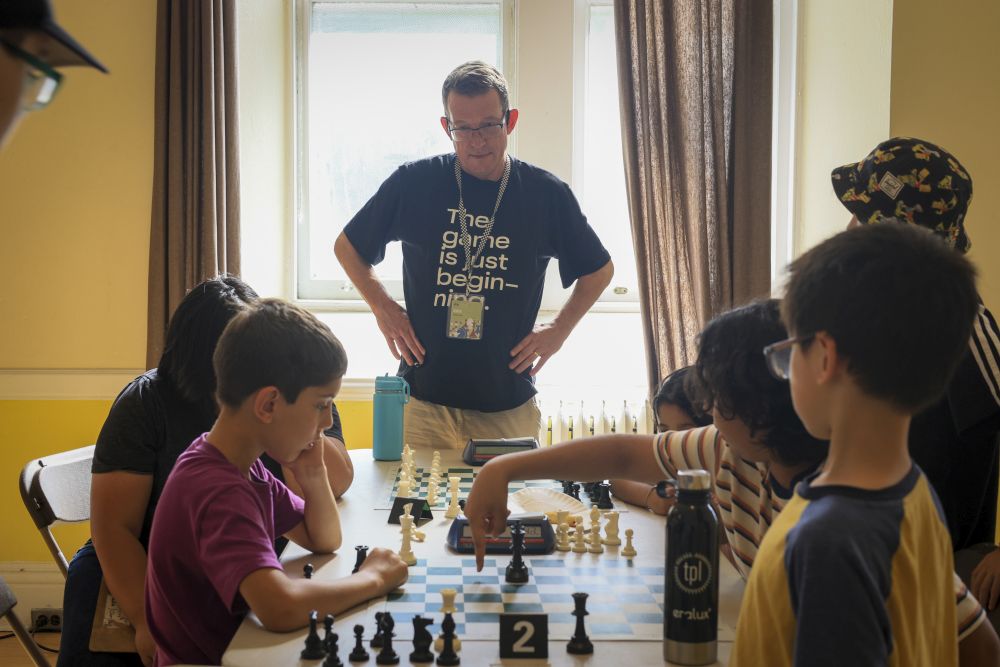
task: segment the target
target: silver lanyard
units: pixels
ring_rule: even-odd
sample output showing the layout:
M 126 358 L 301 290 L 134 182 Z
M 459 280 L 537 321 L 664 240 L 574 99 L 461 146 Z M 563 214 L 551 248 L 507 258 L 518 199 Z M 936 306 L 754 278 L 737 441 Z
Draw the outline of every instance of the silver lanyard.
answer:
M 511 168 L 511 158 L 505 155 L 505 166 L 494 209 L 485 229 L 485 233 L 480 236 L 479 242 L 474 254 L 472 252 L 472 238 L 469 233 L 466 221 L 466 211 L 463 200 L 461 168 L 460 163 L 456 154 L 455 163 L 455 175 L 459 193 L 459 202 L 458 206 L 461 235 L 460 239 L 464 250 L 465 257 L 466 287 L 466 296 L 468 298 L 473 266 L 480 256 L 485 246 L 490 240 L 497 212 L 509 180 Z

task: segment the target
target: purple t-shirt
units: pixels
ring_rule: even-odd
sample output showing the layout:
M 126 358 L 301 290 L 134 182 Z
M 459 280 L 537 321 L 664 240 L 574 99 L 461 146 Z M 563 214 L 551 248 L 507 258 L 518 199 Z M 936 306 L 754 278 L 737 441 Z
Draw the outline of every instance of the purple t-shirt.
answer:
M 222 656 L 249 608 L 239 592 L 240 583 L 254 571 L 264 568 L 283 569 L 273 547 L 275 537 L 291 530 L 303 520 L 304 503 L 256 459 L 247 478 L 201 435 L 178 459 L 164 487 L 152 524 L 145 587 L 145 606 L 150 633 L 158 646 L 156 664 L 160 666 L 178 663 L 220 664 Z

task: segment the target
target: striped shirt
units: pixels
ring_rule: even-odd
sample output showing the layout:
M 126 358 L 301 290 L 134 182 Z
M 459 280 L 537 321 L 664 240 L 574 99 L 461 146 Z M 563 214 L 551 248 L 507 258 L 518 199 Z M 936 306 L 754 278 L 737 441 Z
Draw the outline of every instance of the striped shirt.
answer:
M 699 468 L 710 472 L 714 481 L 714 498 L 733 555 L 736 568 L 742 578 L 748 577 L 762 539 L 792 494 L 771 478 L 765 464 L 751 462 L 737 457 L 714 425 L 684 431 L 660 433 L 653 439 L 654 455 L 659 466 L 666 478 L 675 479 L 677 470 Z M 984 610 L 958 576 L 954 575 L 959 641 L 968 636 L 986 617 Z

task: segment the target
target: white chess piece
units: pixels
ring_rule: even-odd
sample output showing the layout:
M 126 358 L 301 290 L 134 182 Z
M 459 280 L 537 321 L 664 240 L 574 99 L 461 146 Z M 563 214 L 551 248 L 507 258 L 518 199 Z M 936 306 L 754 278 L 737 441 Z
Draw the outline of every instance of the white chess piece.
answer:
M 458 503 L 459 487 L 460 477 L 454 476 L 449 476 L 449 486 L 450 502 L 445 514 L 445 518 L 454 519 L 460 514 L 460 508 Z
M 402 515 L 400 518 L 402 529 L 402 542 L 399 554 L 400 558 L 409 566 L 415 565 L 417 561 L 411 547 L 411 535 L 413 520 L 409 515 Z
M 402 498 L 409 497 L 410 490 L 411 486 L 408 478 L 401 478 L 398 484 L 397 491 L 397 496 Z
M 583 530 L 583 526 L 582 522 L 577 522 L 574 529 L 574 536 L 573 545 L 571 550 L 575 553 L 587 553 L 587 547 L 584 540 Z
M 430 481 L 428 485 L 428 489 L 426 498 L 429 505 L 434 506 L 437 504 L 438 487 L 438 483 L 435 477 L 432 476 Z
M 556 543 L 555 548 L 559 551 L 570 551 L 570 546 L 568 537 L 569 529 L 569 525 L 564 521 L 558 524 L 556 532 Z
M 628 559 L 634 558 L 637 554 L 632 542 L 634 533 L 632 528 L 625 529 L 626 543 L 620 554 Z
M 596 506 L 591 508 L 590 519 L 591 517 L 589 540 L 588 539 L 587 551 L 591 553 L 603 553 L 604 549 L 601 542 L 600 521 L 601 512 Z
M 602 539 L 602 543 L 606 545 L 613 546 L 621 545 L 621 541 L 619 537 L 619 513 L 616 511 L 610 511 L 604 514 L 607 521 L 605 528 L 606 537 Z
M 445 613 L 456 613 L 457 609 L 454 602 L 457 592 L 455 589 L 441 589 L 440 593 L 442 597 L 442 605 L 440 609 L 442 620 Z M 435 640 L 434 647 L 436 652 L 439 653 L 443 650 L 443 633 Z M 461 640 L 456 636 L 453 640 L 453 649 L 458 652 L 461 648 Z

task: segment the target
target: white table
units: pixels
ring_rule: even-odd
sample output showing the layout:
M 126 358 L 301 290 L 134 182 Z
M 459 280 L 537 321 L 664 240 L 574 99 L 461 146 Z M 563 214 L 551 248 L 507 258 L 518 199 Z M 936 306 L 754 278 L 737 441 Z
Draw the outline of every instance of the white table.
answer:
M 345 543 L 338 554 L 322 556 L 307 553 L 295 544 L 290 544 L 282 558 L 289 576 L 302 577 L 302 565 L 309 561 L 315 566 L 314 579 L 333 579 L 349 575 L 355 560 L 354 544 L 363 544 L 398 549 L 400 544 L 399 526 L 387 524 L 388 510 L 371 508 L 383 506 L 387 490 L 391 485 L 399 462 L 374 462 L 370 449 L 349 451 L 356 471 L 354 483 L 339 503 Z M 549 660 L 499 660 L 499 641 L 474 640 L 461 637 L 462 641 L 460 655 L 463 666 L 476 667 L 498 664 L 532 667 L 538 665 L 568 666 L 620 664 L 623 658 L 636 665 L 666 664 L 662 657 L 662 641 L 594 641 L 594 654 L 587 656 L 574 656 L 566 653 L 564 640 L 549 639 Z M 265 630 L 251 613 L 242 624 L 223 657 L 223 665 L 256 666 L 319 665 L 321 661 L 299 661 L 307 630 L 277 634 Z M 621 507 L 620 530 L 634 528 L 638 560 L 662 566 L 664 556 L 664 519 L 645 510 L 616 502 Z M 734 630 L 744 584 L 725 558 L 720 558 L 720 625 Z M 451 521 L 443 517 L 443 512 L 435 512 L 435 519 L 419 527 L 428 535 L 425 542 L 412 544 L 417 557 L 430 559 L 459 558 L 446 545 L 445 540 Z M 350 612 L 338 616 L 335 631 L 340 635 L 339 654 L 345 664 L 375 664 L 376 649 L 368 648 L 371 658 L 368 663 L 348 663 L 347 656 L 354 644 L 351 628 L 360 618 L 353 620 Z M 441 450 L 442 468 L 464 467 L 458 451 Z M 731 646 L 731 632 L 722 632 L 719 644 L 719 664 L 727 664 Z M 410 640 L 396 638 L 393 643 L 403 665 L 409 665 Z M 430 467 L 431 452 L 418 450 L 414 459 L 418 466 Z M 375 629 L 369 622 L 365 627 L 365 646 Z M 440 615 L 435 615 L 435 625 L 430 628 L 436 637 L 440 631 Z M 563 557 L 558 551 L 551 558 Z

